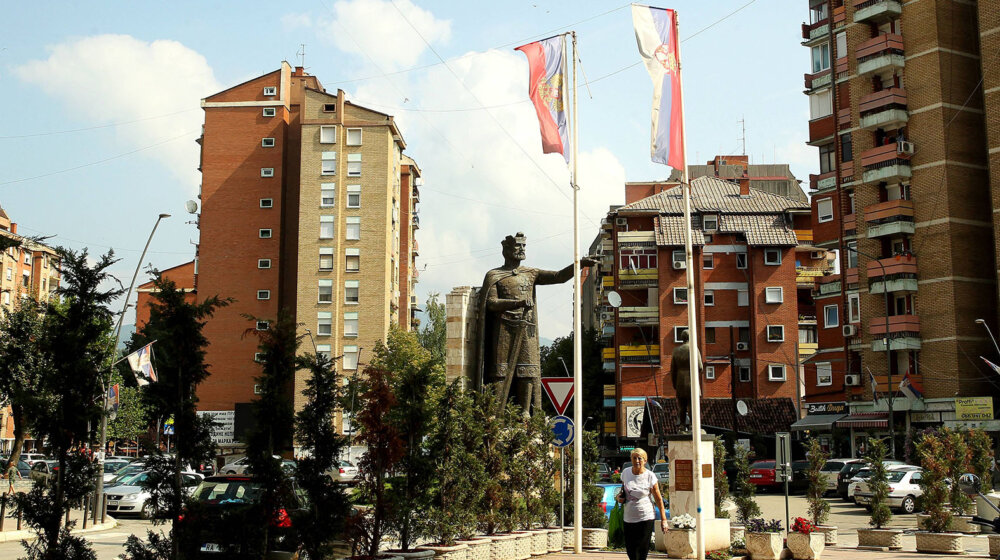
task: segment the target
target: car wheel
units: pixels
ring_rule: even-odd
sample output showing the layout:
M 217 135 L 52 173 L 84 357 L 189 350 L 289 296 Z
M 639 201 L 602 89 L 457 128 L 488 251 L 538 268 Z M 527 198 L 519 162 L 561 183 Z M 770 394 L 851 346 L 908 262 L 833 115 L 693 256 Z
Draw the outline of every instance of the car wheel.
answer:
M 902 502 L 901 509 L 904 513 L 911 514 L 915 512 L 916 508 L 915 498 L 912 496 L 906 496 Z
M 147 500 L 144 504 L 140 512 L 140 516 L 142 519 L 149 520 L 154 518 L 155 514 L 153 505 L 151 501 Z

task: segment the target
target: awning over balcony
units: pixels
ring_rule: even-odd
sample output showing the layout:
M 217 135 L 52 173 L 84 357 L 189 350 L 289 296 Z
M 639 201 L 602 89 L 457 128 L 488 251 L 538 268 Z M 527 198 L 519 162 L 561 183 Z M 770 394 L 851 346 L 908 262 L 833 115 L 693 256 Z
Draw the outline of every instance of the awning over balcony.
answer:
M 835 422 L 836 427 L 841 428 L 888 428 L 888 412 L 858 412 L 849 415 Z
M 791 424 L 791 431 L 814 430 L 831 430 L 835 423 L 846 416 L 845 414 L 820 414 L 816 415 L 809 415 Z

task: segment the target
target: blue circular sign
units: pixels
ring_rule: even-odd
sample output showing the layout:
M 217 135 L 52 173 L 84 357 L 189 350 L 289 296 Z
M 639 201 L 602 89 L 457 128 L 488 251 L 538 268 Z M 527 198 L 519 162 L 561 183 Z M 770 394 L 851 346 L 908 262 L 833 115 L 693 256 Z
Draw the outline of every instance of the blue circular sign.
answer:
M 575 427 L 573 421 L 567 416 L 560 415 L 553 418 L 550 423 L 553 434 L 552 444 L 560 448 L 568 446 L 573 442 L 575 435 Z

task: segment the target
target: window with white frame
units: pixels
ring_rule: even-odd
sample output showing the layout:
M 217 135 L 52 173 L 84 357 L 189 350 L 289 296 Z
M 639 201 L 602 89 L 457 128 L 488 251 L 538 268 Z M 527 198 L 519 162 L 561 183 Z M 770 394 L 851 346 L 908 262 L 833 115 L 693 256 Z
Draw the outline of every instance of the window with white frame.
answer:
M 269 178 L 274 177 L 274 168 L 261 168 L 260 171 L 260 176 L 263 178 Z
M 703 253 L 703 269 L 714 269 L 714 253 Z
M 712 244 L 714 239 L 713 234 L 705 233 L 703 234 L 704 240 L 706 245 Z
M 270 290 L 258 290 L 257 293 L 257 299 L 260 300 L 269 300 L 270 298 Z
M 275 86 L 268 86 L 263 88 L 263 95 L 266 96 L 273 96 L 277 95 L 277 87 Z
M 260 352 L 256 352 L 255 354 L 254 352 L 254 361 L 258 363 L 262 363 L 264 360 L 264 353 Z
M 771 248 L 764 250 L 764 265 L 780 265 L 782 261 L 782 257 L 780 249 Z
M 348 272 L 358 272 L 360 269 L 360 249 L 356 248 L 347 248 L 345 255 L 345 270 Z
M 820 223 L 830 222 L 834 219 L 833 208 L 833 202 L 832 198 L 824 198 L 817 201 L 817 221 Z
M 824 43 L 811 48 L 812 64 L 812 73 L 815 74 L 830 68 L 830 48 L 829 43 Z
M 334 237 L 335 229 L 335 216 L 320 216 L 320 231 L 319 238 L 324 239 L 331 239 Z
M 9 305 L 11 300 L 10 297 L 10 291 L 6 291 L 2 293 L 3 298 L 2 301 L 4 305 Z
M 748 264 L 747 253 L 743 252 L 737 252 L 736 255 L 736 269 L 748 269 Z
M 343 337 L 354 338 L 358 337 L 359 322 L 359 314 L 356 312 L 348 312 L 344 314 L 344 324 Z
M 10 281 L 11 279 L 12 281 L 12 274 L 13 270 L 12 267 L 8 266 L 6 270 L 6 280 Z
M 707 290 L 703 291 L 704 303 L 705 306 L 715 306 L 715 301 L 714 290 Z
M 334 207 L 336 203 L 336 183 L 321 183 L 321 196 L 320 207 Z
M 737 305 L 742 307 L 743 306 L 749 306 L 749 294 L 748 289 L 737 289 Z
M 259 207 L 263 209 L 268 209 L 273 207 L 273 199 L 271 198 L 263 198 L 259 200 Z
M 823 90 L 825 91 L 810 93 L 808 96 L 810 104 L 810 120 L 812 120 L 828 116 L 832 114 L 832 89 Z
M 351 208 L 355 209 L 361 207 L 361 185 L 347 185 L 347 208 Z
M 332 335 L 332 312 L 317 312 L 317 336 L 328 336 Z
M 336 125 L 320 125 L 320 143 L 325 144 L 332 144 L 336 143 L 337 139 L 337 134 Z
M 259 238 L 263 239 L 267 239 L 272 237 L 272 230 L 269 228 L 263 228 L 259 229 Z
M 857 293 L 853 293 L 848 295 L 848 301 L 849 323 L 860 323 L 860 294 Z
M 688 300 L 687 293 L 687 288 L 673 288 L 673 300 L 675 304 L 687 304 Z
M 261 139 L 261 146 L 264 148 L 271 148 L 275 147 L 275 138 L 270 137 L 266 137 Z
M 337 152 L 333 151 L 324 151 L 321 155 L 321 175 L 335 175 L 337 170 Z
M 319 248 L 319 271 L 332 271 L 334 266 L 334 248 Z
M 262 113 L 263 117 L 274 117 L 276 114 L 276 108 L 272 107 L 264 107 Z
M 269 322 L 267 321 L 256 321 L 256 327 L 255 327 L 257 331 L 263 331 L 268 330 L 269 326 Z
M 832 363 L 816 363 L 817 386 L 828 386 L 832 385 Z
M 361 230 L 361 218 L 356 216 L 348 216 L 346 219 L 346 240 L 360 240 Z
M 705 377 L 705 378 L 710 380 L 715 379 L 715 366 L 705 366 L 705 371 L 704 369 Z
M 718 228 L 718 214 L 707 214 L 703 216 L 702 223 L 704 231 L 716 231 Z
M 358 367 L 358 357 L 359 353 L 358 346 L 354 345 L 346 345 L 343 347 L 342 368 L 345 370 L 356 370 Z
M 784 325 L 767 325 L 767 338 L 768 342 L 784 342 Z
M 254 384 L 253 390 L 255 395 L 258 395 L 263 393 L 262 388 L 260 384 Z
M 768 364 L 768 381 L 785 381 L 785 366 L 782 364 Z
M 824 307 L 824 328 L 834 328 L 839 326 L 839 311 L 837 305 L 828 305 Z
M 331 345 L 325 344 L 318 344 L 315 348 L 317 355 L 326 357 L 329 360 L 332 356 L 332 350 Z
M 348 177 L 360 177 L 362 173 L 362 154 L 359 153 L 347 154 L 347 173 Z
M 355 304 L 359 303 L 359 281 L 355 280 L 345 281 L 345 303 L 350 304 Z
M 348 128 L 346 142 L 348 146 L 358 146 L 362 145 L 362 128 Z
M 271 259 L 258 259 L 258 268 L 261 269 L 270 269 L 271 267 Z
M 746 366 L 738 366 L 738 378 L 740 382 L 751 382 L 750 367 Z
M 674 326 L 674 343 L 682 343 L 681 334 L 688 330 L 688 326 Z
M 318 303 L 333 303 L 333 280 L 321 279 L 318 282 Z
M 765 287 L 765 303 L 772 304 L 777 304 L 783 302 L 783 287 Z

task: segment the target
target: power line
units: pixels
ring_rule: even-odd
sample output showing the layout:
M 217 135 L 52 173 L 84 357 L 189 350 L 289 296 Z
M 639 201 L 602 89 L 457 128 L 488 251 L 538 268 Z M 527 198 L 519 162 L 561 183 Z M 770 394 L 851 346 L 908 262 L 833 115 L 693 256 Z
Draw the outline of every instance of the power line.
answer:
M 0 140 L 13 139 L 20 139 L 45 136 L 67 134 L 78 132 L 114 127 L 167 117 L 196 110 L 199 108 L 193 108 L 152 116 L 139 118 L 127 121 L 122 121 L 100 125 L 73 129 L 18 135 L 0 136 Z

